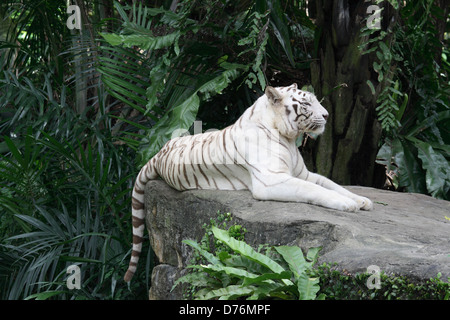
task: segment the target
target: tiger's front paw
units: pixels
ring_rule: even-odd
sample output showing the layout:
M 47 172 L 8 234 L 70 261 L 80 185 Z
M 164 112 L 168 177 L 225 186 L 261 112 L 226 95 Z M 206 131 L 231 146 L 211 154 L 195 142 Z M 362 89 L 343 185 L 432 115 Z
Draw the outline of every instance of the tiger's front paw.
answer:
M 365 197 L 359 196 L 358 196 L 353 199 L 354 200 L 355 200 L 360 210 L 372 210 L 373 208 L 373 204 L 371 200 Z
M 354 212 L 358 210 L 359 206 L 357 202 L 347 197 L 343 196 L 338 196 L 340 197 L 334 197 L 330 199 L 328 199 L 327 203 L 329 207 L 337 210 L 344 211 Z

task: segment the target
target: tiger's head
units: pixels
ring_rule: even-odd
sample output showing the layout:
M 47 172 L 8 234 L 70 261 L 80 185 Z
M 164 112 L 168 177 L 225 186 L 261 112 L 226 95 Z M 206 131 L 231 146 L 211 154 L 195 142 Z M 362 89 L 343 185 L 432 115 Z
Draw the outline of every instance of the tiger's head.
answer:
M 311 133 L 320 134 L 324 131 L 326 122 L 329 114 L 325 108 L 320 104 L 315 95 L 309 92 L 297 89 L 297 85 L 295 83 L 287 87 L 275 87 L 267 86 L 265 90 L 265 94 L 275 114 L 274 124 L 279 133 L 288 138 L 296 138 L 302 133 Z

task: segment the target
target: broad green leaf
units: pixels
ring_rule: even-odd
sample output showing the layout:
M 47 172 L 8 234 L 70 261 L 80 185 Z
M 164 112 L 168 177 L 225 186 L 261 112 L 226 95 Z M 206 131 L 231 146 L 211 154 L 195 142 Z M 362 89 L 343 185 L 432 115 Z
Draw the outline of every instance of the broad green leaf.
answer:
M 233 255 L 232 257 L 223 261 L 227 266 L 235 267 L 240 268 L 244 268 L 249 271 L 255 273 L 261 274 L 270 273 L 270 269 L 262 265 L 243 256 L 239 255 Z
M 446 195 L 450 188 L 450 164 L 448 160 L 440 153 L 435 151 L 427 142 L 421 142 L 416 144 L 418 151 L 418 156 L 422 161 L 422 166 L 426 171 L 426 181 L 427 189 L 433 197 L 442 198 Z
M 437 143 L 439 142 L 433 142 L 427 141 L 426 143 L 430 145 L 433 149 L 437 149 L 442 151 L 444 156 L 446 157 L 450 157 L 450 145 L 442 144 Z M 405 136 L 405 138 L 415 144 L 420 144 L 418 143 L 424 142 L 412 136 Z
M 143 139 L 140 155 L 140 162 L 142 166 L 159 151 L 166 142 L 175 137 L 173 135 L 176 130 L 185 130 L 189 129 L 195 119 L 200 104 L 200 100 L 197 94 L 195 93 L 182 103 L 167 113 L 160 119 L 156 125 L 151 128 L 147 138 Z
M 254 261 L 268 268 L 276 273 L 280 273 L 286 270 L 276 262 L 265 255 L 261 254 L 256 251 L 250 246 L 244 242 L 237 240 L 233 238 L 228 235 L 227 231 L 219 229 L 216 227 L 212 227 L 212 231 L 215 237 L 231 248 L 231 249 L 253 261 Z M 283 280 L 287 286 L 292 283 L 288 280 Z
M 318 259 L 318 255 L 319 253 L 322 249 L 322 247 L 316 247 L 314 248 L 310 248 L 307 253 L 306 259 L 311 262 L 310 265 L 311 266 L 312 266 L 316 263 Z
M 406 188 L 408 192 L 425 193 L 426 191 L 426 187 L 424 179 L 423 180 L 424 173 L 420 163 L 416 157 L 413 152 L 414 147 L 406 141 L 401 141 L 397 137 L 392 144 L 393 162 L 397 165 L 398 169 L 399 186 Z
M 315 300 L 325 300 L 326 296 L 326 294 L 322 293 L 320 295 L 315 298 Z
M 286 299 L 284 300 L 292 299 L 292 297 L 288 295 L 287 295 L 282 291 L 286 291 L 286 287 L 283 283 L 277 282 L 272 282 L 274 281 L 270 282 L 266 282 L 260 283 L 256 285 L 253 287 L 253 291 L 251 296 L 246 299 L 249 300 L 257 300 L 266 299 L 270 297 L 280 297 Z
M 244 279 L 243 285 L 245 286 L 251 284 L 255 284 L 260 285 L 264 283 L 265 281 L 267 284 L 267 280 L 274 280 L 291 279 L 292 275 L 292 273 L 288 271 L 284 271 L 280 273 L 266 273 L 259 276 L 253 277 L 248 277 Z M 270 281 L 271 284 L 274 281 Z
M 321 289 L 320 288 L 318 284 L 320 279 L 316 278 L 310 278 L 306 273 L 302 273 L 298 279 L 297 282 L 298 289 L 299 295 L 299 300 L 314 300 L 316 297 L 317 292 Z
M 201 294 L 202 292 L 199 291 L 199 295 L 196 295 L 196 298 L 202 300 L 206 300 L 218 298 L 222 300 L 235 299 L 239 297 L 250 295 L 253 291 L 253 288 L 249 287 L 243 287 L 239 285 L 231 285 L 224 288 L 213 290 L 208 291 L 205 295 Z
M 249 245 L 242 241 L 237 240 L 229 236 L 227 231 L 218 228 L 213 226 L 212 231 L 215 237 L 216 238 L 228 246 L 234 251 L 251 260 L 261 264 L 267 267 L 273 271 L 277 273 L 284 271 L 283 267 L 268 257 L 262 254 L 257 252 Z
M 209 262 L 213 264 L 221 265 L 222 264 L 219 259 L 212 254 L 205 250 L 201 248 L 199 244 L 196 242 L 192 240 L 190 240 L 186 239 L 188 240 L 183 240 L 182 242 L 192 247 L 196 250 Z
M 438 113 L 432 116 L 428 117 L 420 123 L 413 128 L 413 129 L 408 132 L 408 136 L 414 136 L 419 133 L 425 130 L 431 126 L 436 125 L 437 122 L 450 119 L 450 110 L 446 110 Z
M 229 267 L 221 265 L 208 265 L 206 266 L 202 266 L 202 269 L 206 271 L 210 270 L 211 271 L 220 272 L 224 272 L 229 275 L 235 277 L 242 278 L 240 279 L 245 279 L 249 278 L 250 279 L 254 279 L 258 278 L 258 275 L 239 268 Z
M 283 258 L 288 264 L 290 269 L 293 273 L 296 279 L 307 269 L 307 264 L 302 251 L 299 247 L 295 246 L 280 246 L 274 248 Z

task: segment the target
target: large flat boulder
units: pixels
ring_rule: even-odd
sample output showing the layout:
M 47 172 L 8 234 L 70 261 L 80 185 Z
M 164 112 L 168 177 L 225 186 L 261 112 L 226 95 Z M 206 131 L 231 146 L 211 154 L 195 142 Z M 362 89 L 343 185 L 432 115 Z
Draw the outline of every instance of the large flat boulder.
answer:
M 182 273 L 192 254 L 191 248 L 180 242 L 185 239 L 193 239 L 199 241 L 204 234 L 202 225 L 217 217 L 217 212 L 232 214 L 234 222 L 247 228 L 246 241 L 250 244 L 256 246 L 260 244 L 285 245 L 299 245 L 304 251 L 312 247 L 322 246 L 319 262 L 338 263 L 339 268 L 347 270 L 352 273 L 365 272 L 369 266 L 377 266 L 387 274 L 404 275 L 416 280 L 428 279 L 442 272 L 443 280 L 450 276 L 450 223 L 444 216 L 450 216 L 450 202 L 436 199 L 425 195 L 387 191 L 372 188 L 351 186 L 346 188 L 355 193 L 370 198 L 374 203 L 374 211 L 343 212 L 303 203 L 260 201 L 253 199 L 249 191 L 215 191 L 199 190 L 179 192 L 171 188 L 164 181 L 155 180 L 148 183 L 146 187 L 146 221 L 152 247 L 161 265 L 154 269 L 152 282 L 151 299 L 174 299 L 181 298 L 180 292 L 169 293 L 172 281 Z

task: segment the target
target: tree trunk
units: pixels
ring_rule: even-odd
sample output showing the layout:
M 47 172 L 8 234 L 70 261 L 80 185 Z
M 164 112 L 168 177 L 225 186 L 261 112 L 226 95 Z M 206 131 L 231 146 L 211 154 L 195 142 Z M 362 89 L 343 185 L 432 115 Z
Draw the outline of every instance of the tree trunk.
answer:
M 359 46 L 369 39 L 361 37 L 361 30 L 370 14 L 366 11 L 371 2 L 340 0 L 318 0 L 312 2 L 315 21 L 320 33 L 320 40 L 317 61 L 311 64 L 311 79 L 316 95 L 330 114 L 326 130 L 315 144 L 311 161 L 315 170 L 319 173 L 330 178 L 338 183 L 346 185 L 352 184 L 369 186 L 373 186 L 375 166 L 375 160 L 381 135 L 381 129 L 376 116 L 376 99 L 367 83 L 367 79 L 377 83 L 377 74 L 373 72 L 373 54 L 362 55 Z
M 442 16 L 438 18 L 434 16 L 437 33 L 437 37 L 441 43 L 443 43 L 446 30 L 447 20 L 450 10 L 450 8 L 448 5 L 448 1 L 446 0 L 435 0 L 434 3 L 437 7 L 442 10 Z M 441 48 L 437 48 L 436 57 L 435 55 L 435 60 L 438 65 L 441 65 L 442 57 L 442 50 L 443 46 L 439 47 Z

